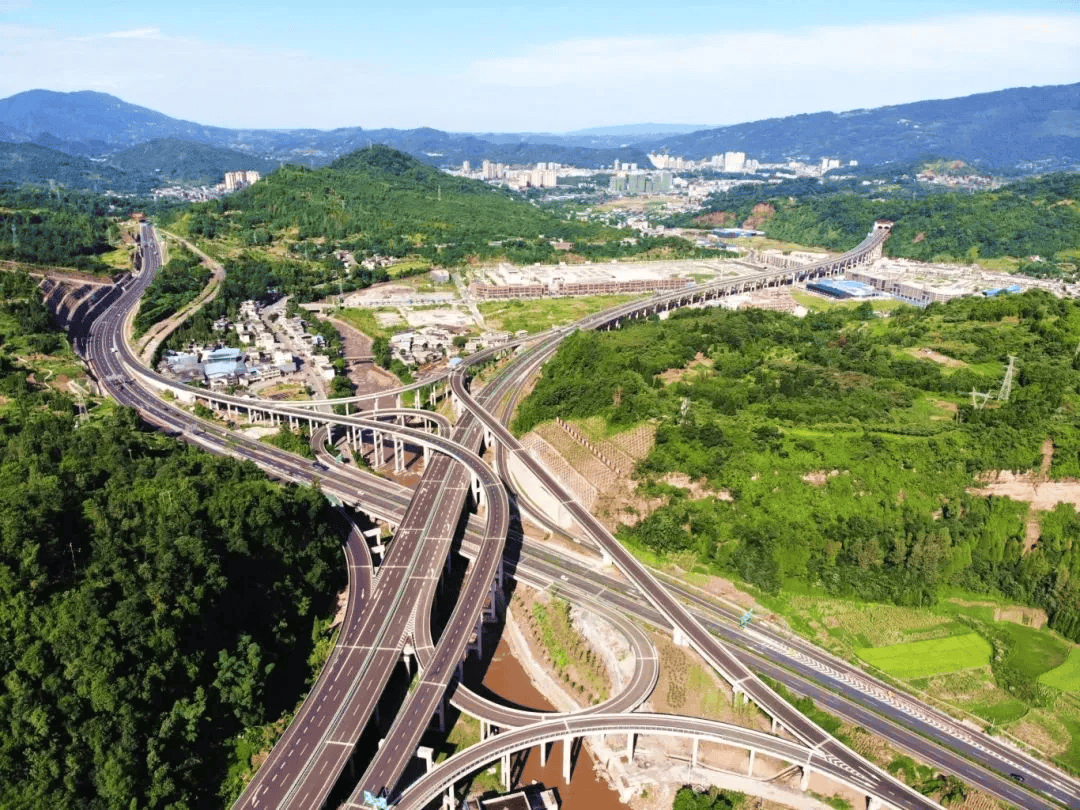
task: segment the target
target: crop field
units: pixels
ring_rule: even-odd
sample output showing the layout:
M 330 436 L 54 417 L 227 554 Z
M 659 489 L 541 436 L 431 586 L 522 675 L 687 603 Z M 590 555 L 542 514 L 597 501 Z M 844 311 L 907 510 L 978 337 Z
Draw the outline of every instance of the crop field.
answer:
M 856 651 L 859 657 L 893 676 L 903 679 L 910 679 L 981 666 L 989 662 L 992 651 L 991 644 L 974 632 L 940 639 L 927 640 L 876 648 L 861 648 Z
M 1039 682 L 1065 692 L 1080 692 L 1080 648 L 1073 648 L 1063 664 L 1039 676 Z
M 550 298 L 524 301 L 518 300 L 480 302 L 478 306 L 489 328 L 501 329 L 513 332 L 524 329 L 533 334 L 553 326 L 566 324 L 602 310 L 645 297 L 637 294 L 619 294 L 614 295 Z

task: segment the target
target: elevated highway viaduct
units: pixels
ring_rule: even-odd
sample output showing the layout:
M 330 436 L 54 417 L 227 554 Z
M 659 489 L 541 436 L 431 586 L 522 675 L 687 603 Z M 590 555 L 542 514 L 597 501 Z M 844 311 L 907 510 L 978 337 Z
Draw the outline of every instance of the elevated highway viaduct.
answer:
M 652 302 L 654 306 L 667 306 L 672 304 L 666 303 L 661 301 Z M 628 313 L 624 312 L 621 317 L 632 317 L 634 313 Z M 617 325 L 617 322 L 608 321 L 609 325 Z M 490 432 L 495 432 L 490 430 L 490 426 L 487 426 Z M 123 373 L 122 371 L 117 373 Z

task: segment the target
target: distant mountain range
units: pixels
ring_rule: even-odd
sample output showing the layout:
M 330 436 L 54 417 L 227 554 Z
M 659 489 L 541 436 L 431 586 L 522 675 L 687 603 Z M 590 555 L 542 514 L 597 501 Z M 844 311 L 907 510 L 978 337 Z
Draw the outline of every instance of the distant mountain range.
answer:
M 645 124 L 582 130 L 561 135 L 538 133 L 451 133 L 429 128 L 403 130 L 362 128 L 274 130 L 218 128 L 176 119 L 103 93 L 32 90 L 0 100 L 0 141 L 6 142 L 0 158 L 0 179 L 30 182 L 94 175 L 93 186 L 126 178 L 127 186 L 160 183 L 162 179 L 215 182 L 226 169 L 269 169 L 284 161 L 319 166 L 370 144 L 386 144 L 442 168 L 486 159 L 515 165 L 548 161 L 594 168 L 611 165 L 614 160 L 648 166 L 647 153 L 659 151 L 695 159 L 726 151 L 741 151 L 761 161 L 777 162 L 790 158 L 814 160 L 829 156 L 870 166 L 910 162 L 928 156 L 962 160 L 990 171 L 1029 172 L 1080 168 L 1080 83 L 1060 86 L 1018 88 L 957 98 L 835 113 L 825 112 L 691 131 L 692 125 Z M 48 174 L 50 160 L 58 171 Z

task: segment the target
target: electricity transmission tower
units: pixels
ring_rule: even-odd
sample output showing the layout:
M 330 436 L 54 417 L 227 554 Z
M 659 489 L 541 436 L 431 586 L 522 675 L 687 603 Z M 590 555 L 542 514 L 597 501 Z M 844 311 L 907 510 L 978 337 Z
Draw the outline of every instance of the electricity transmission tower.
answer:
M 998 394 L 997 399 L 1002 402 L 1007 402 L 1011 393 L 1011 389 L 1015 367 L 1016 356 L 1008 355 L 1009 362 L 1001 388 Z
M 1009 363 L 1000 389 L 996 396 L 991 392 L 982 393 L 977 391 L 973 388 L 971 393 L 973 408 L 977 410 L 982 410 L 989 399 L 994 398 L 1003 403 L 1008 401 L 1010 395 L 1015 369 L 1016 356 L 1008 355 Z

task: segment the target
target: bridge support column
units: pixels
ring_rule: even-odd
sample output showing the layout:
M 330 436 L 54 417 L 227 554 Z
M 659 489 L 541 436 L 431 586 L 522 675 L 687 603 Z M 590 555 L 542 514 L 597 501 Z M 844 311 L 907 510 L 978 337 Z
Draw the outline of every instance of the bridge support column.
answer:
M 405 664 L 407 671 L 411 676 L 412 672 L 411 668 L 412 664 L 412 659 L 415 651 L 412 645 L 406 642 L 402 649 L 402 659 Z
M 699 748 L 699 738 L 695 737 L 692 740 L 691 765 L 691 769 L 696 769 L 697 767 Z
M 426 470 L 430 462 L 430 454 L 431 450 L 429 445 L 424 445 L 422 449 L 423 453 L 423 462 L 425 470 Z
M 469 649 L 471 651 L 475 649 L 478 659 L 482 658 L 482 650 L 483 638 L 482 634 L 483 630 L 483 618 L 481 617 L 478 622 L 475 633 L 475 640 L 470 642 Z
M 489 591 L 489 599 L 485 606 L 483 616 L 485 621 L 494 622 L 497 618 L 496 591 L 495 581 L 492 581 Z
M 503 755 L 500 768 L 504 792 L 509 792 L 511 788 L 511 761 L 510 754 L 508 753 Z
M 626 756 L 629 763 L 632 763 L 634 758 L 635 739 L 635 735 L 632 731 L 627 733 L 626 738 Z
M 416 753 L 419 758 L 425 762 L 425 773 L 430 772 L 433 768 L 433 749 L 427 746 L 418 746 Z
M 541 767 L 543 768 L 547 766 L 548 750 L 548 743 L 544 742 L 539 745 Z
M 398 435 L 394 435 L 393 443 L 394 449 L 394 466 L 396 474 L 404 472 L 404 443 Z
M 800 784 L 800 790 L 804 792 L 808 790 L 810 777 L 814 771 L 807 765 L 802 765 L 802 772 Z
M 867 810 L 883 810 L 884 804 L 877 796 L 868 795 L 867 800 Z
M 455 802 L 453 785 L 448 785 L 445 792 L 443 795 L 442 802 L 443 810 L 454 810 Z
M 752 777 L 754 772 L 755 756 L 756 753 L 754 749 L 750 749 L 749 754 L 749 759 L 747 773 L 747 777 Z
M 478 476 L 473 475 L 471 479 L 472 492 L 474 500 L 478 508 L 479 508 L 485 505 L 483 487 L 481 486 L 481 482 Z
M 436 709 L 437 727 L 439 732 L 445 732 L 445 698 L 439 700 Z
M 733 705 L 741 705 L 746 703 L 746 695 L 744 690 L 738 686 L 733 687 Z
M 381 468 L 384 462 L 383 453 L 383 434 L 379 431 L 373 430 L 373 439 L 374 447 L 375 465 L 377 468 Z
M 771 734 L 777 734 L 781 726 L 777 719 L 774 716 L 771 720 Z
M 563 762 L 563 778 L 565 783 L 569 785 L 572 773 L 572 755 L 573 737 L 568 736 L 563 738 L 562 744 Z

